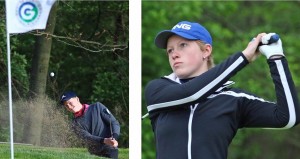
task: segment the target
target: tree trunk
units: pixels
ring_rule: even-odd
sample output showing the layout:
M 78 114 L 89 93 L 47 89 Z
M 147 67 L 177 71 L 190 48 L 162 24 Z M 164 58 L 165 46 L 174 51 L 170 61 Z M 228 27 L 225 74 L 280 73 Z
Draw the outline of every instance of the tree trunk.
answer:
M 48 74 L 48 69 L 51 50 L 52 42 L 52 36 L 43 35 L 41 36 L 37 36 L 36 40 L 34 53 L 31 66 L 30 91 L 29 97 L 30 103 L 28 108 L 28 112 L 25 121 L 26 125 L 23 132 L 23 141 L 26 143 L 30 143 L 36 145 L 40 145 L 40 143 L 42 128 L 43 114 L 46 97 L 45 95 L 47 78 Z M 47 26 L 45 30 L 45 33 L 53 34 L 56 21 L 57 1 L 52 7 L 48 20 Z

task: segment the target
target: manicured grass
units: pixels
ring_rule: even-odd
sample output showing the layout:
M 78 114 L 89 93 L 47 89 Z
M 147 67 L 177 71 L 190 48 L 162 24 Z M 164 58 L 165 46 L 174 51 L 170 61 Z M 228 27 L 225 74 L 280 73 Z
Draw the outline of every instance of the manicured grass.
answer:
M 14 158 L 17 159 L 100 159 L 101 157 L 90 155 L 86 148 L 61 148 L 45 147 L 41 147 L 25 145 L 14 145 Z M 3 159 L 10 159 L 10 145 L 8 144 L 0 144 L 0 158 Z M 119 159 L 128 159 L 129 157 L 129 149 L 125 149 L 119 148 Z M 106 158 L 101 158 L 104 159 Z

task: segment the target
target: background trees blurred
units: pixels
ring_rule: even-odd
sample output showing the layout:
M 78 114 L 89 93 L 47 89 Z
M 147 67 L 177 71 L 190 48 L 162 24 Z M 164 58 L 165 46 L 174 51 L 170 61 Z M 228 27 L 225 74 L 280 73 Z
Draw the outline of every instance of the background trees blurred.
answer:
M 129 1 L 57 1 L 56 24 L 53 33 L 42 30 L 36 30 L 23 34 L 11 35 L 11 48 L 13 92 L 13 99 L 15 131 L 14 134 L 16 142 L 32 141 L 22 139 L 26 133 L 21 133 L 28 128 L 24 119 L 35 112 L 29 111 L 41 107 L 45 108 L 42 114 L 43 127 L 40 145 L 62 146 L 69 146 L 61 143 L 69 141 L 66 123 L 71 116 L 59 103 L 60 96 L 64 91 L 71 90 L 75 91 L 79 97 L 82 103 L 93 103 L 98 101 L 107 106 L 121 123 L 121 134 L 119 144 L 122 147 L 128 147 L 129 139 L 129 66 Z M 8 141 L 9 130 L 7 97 L 6 37 L 5 14 L 5 2 L 0 0 L 0 83 L 0 141 Z M 39 51 L 35 48 L 35 44 L 40 37 L 52 39 L 51 52 L 48 70 L 43 70 L 39 69 L 36 71 L 46 71 L 43 76 L 47 79 L 45 94 L 47 98 L 34 101 L 29 95 L 33 93 L 43 94 L 30 88 L 30 83 L 33 82 L 32 73 L 34 69 L 38 68 L 33 55 L 34 51 Z M 54 78 L 49 76 L 49 72 L 55 72 Z M 57 141 L 53 135 L 58 135 Z M 61 128 L 55 127 L 59 125 L 63 126 Z M 28 116 L 25 112 L 29 112 Z
M 164 75 L 168 75 L 171 71 L 165 51 L 155 47 L 154 42 L 154 38 L 159 31 L 166 29 L 170 29 L 178 22 L 184 20 L 199 22 L 209 30 L 213 39 L 213 55 L 215 63 L 219 63 L 235 52 L 242 51 L 247 45 L 250 40 L 260 32 L 276 32 L 281 36 L 284 50 L 297 90 L 300 90 L 300 77 L 298 74 L 300 67 L 299 62 L 300 58 L 299 49 L 300 51 L 299 35 L 300 21 L 299 17 L 300 13 L 300 2 L 287 2 L 235 1 L 188 1 L 190 2 L 180 1 L 156 2 L 142 1 L 142 89 L 151 80 Z M 283 131 L 252 129 L 245 129 L 239 130 L 229 149 L 229 159 L 238 159 L 242 158 L 253 159 L 298 158 L 300 149 L 300 125 L 292 129 Z M 232 80 L 236 82 L 235 86 L 256 94 L 270 100 L 275 101 L 274 87 L 271 79 L 265 57 L 261 57 L 237 74 Z M 150 159 L 155 158 L 155 148 L 153 134 L 149 119 L 142 120 L 142 153 L 143 159 Z M 147 113 L 143 90 L 142 113 Z

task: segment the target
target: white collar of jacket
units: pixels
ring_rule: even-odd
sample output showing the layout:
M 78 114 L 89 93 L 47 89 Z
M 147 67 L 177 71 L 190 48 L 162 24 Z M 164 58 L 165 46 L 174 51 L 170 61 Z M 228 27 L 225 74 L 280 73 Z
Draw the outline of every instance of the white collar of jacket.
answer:
M 164 77 L 180 84 L 181 84 L 180 79 L 174 74 L 176 73 L 171 73 L 170 75 L 164 76 Z M 218 92 L 225 88 L 230 86 L 236 83 L 233 81 L 227 81 L 227 82 L 223 84 L 220 88 L 215 91 Z
M 176 73 L 171 73 L 171 74 L 167 76 L 163 76 L 166 78 L 178 83 L 181 84 L 180 79 L 174 74 Z

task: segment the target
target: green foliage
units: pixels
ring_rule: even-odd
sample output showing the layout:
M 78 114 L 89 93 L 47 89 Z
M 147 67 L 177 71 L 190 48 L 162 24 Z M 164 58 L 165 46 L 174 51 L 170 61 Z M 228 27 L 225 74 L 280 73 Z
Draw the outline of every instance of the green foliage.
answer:
M 9 138 L 9 134 L 10 136 L 9 131 L 7 127 L 0 127 L 0 140 L 3 141 L 7 142 Z
M 93 95 L 91 96 L 91 100 L 96 102 L 97 101 L 101 101 L 105 105 L 112 111 L 115 116 L 118 116 L 118 119 L 121 125 L 121 130 L 129 130 L 128 121 L 129 123 L 129 107 L 128 102 L 129 104 L 129 99 L 127 95 L 129 94 L 128 76 L 127 71 L 128 73 L 128 61 L 124 59 L 119 59 L 112 62 L 111 67 L 108 67 L 103 70 L 97 70 L 97 73 L 92 85 L 93 85 Z M 128 131 L 124 131 L 120 139 L 121 142 L 128 146 L 129 144 L 128 139 L 129 135 Z M 116 70 L 114 72 L 109 70 Z
M 179 21 L 186 20 L 199 22 L 209 30 L 213 39 L 213 56 L 216 64 L 220 63 L 230 55 L 236 52 L 241 51 L 245 48 L 250 40 L 260 32 L 276 32 L 281 36 L 283 43 L 284 50 L 297 90 L 300 90 L 300 80 L 296 73 L 300 71 L 298 62 L 300 59 L 298 52 L 300 46 L 298 34 L 299 18 L 297 17 L 300 13 L 299 8 L 299 2 L 283 1 L 278 1 L 274 2 L 268 1 L 190 1 L 160 1 L 154 3 L 150 1 L 142 1 L 142 85 L 143 89 L 150 80 L 172 73 L 167 58 L 163 50 L 156 48 L 154 44 L 154 38 L 158 32 L 166 29 L 170 29 Z M 299 141 L 299 126 L 293 130 L 281 131 L 275 131 L 256 129 L 248 129 L 239 131 L 230 146 L 228 158 L 234 159 L 243 158 L 251 159 L 258 158 L 295 158 L 298 153 L 296 151 L 300 149 L 299 144 L 290 140 L 288 136 L 293 136 L 295 141 Z M 235 87 L 243 89 L 269 100 L 275 101 L 274 87 L 264 57 L 259 57 L 256 61 L 250 64 L 231 79 L 236 82 Z M 155 157 L 155 147 L 153 133 L 149 119 L 144 119 L 142 123 L 142 154 L 144 159 Z M 143 95 L 142 110 L 143 115 L 147 112 L 144 97 Z M 292 150 L 288 153 L 284 150 Z
M 10 54 L 11 58 L 11 75 L 14 83 L 14 87 L 13 88 L 16 94 L 17 93 L 22 94 L 27 92 L 28 91 L 29 83 L 29 79 L 27 71 L 28 63 L 28 61 L 24 55 L 17 51 L 12 51 L 11 52 Z M 1 37 L 0 46 L 0 73 L 1 71 L 0 78 L 0 82 L 2 83 L 1 87 L 3 87 L 7 88 L 7 45 L 6 41 L 7 37 L 6 32 L 5 18 L 5 14 L 1 14 L 0 17 L 0 33 Z M 10 42 L 11 42 L 10 46 L 12 50 L 16 49 L 16 43 L 20 43 L 18 39 L 11 37 Z M 0 2 L 0 13 L 4 13 L 5 8 L 4 7 L 4 2 Z
M 58 7 L 54 35 L 46 35 L 53 38 L 48 72 L 55 72 L 55 77 L 48 76 L 46 93 L 52 100 L 57 101 L 57 106 L 60 107 L 58 101 L 62 93 L 67 90 L 72 90 L 76 92 L 83 103 L 93 103 L 97 101 L 101 102 L 107 106 L 122 124 L 121 134 L 119 144 L 120 147 L 128 147 L 129 121 L 129 46 L 129 1 L 58 1 Z M 13 91 L 14 100 L 26 100 L 29 90 L 29 74 L 32 68 L 36 67 L 31 65 L 35 42 L 35 38 L 44 34 L 43 30 L 35 30 L 27 33 L 10 35 Z M 0 97 L 5 99 L 7 92 L 6 40 L 5 17 L 5 2 L 0 0 L 0 82 L 3 83 L 0 87 Z M 6 128 L 0 125 L 0 133 Z
M 26 70 L 28 65 L 27 62 L 27 60 L 24 55 L 21 55 L 16 52 L 12 52 L 11 55 L 11 73 L 12 79 L 17 79 L 19 80 L 15 80 L 15 83 L 14 88 L 20 91 L 22 90 L 23 91 L 19 93 L 25 93 L 28 91 L 29 83 L 29 79 L 28 74 Z M 2 54 L 3 59 L 3 63 L 2 64 L 6 66 L 2 68 L 4 72 L 7 72 L 6 65 L 7 67 L 7 54 Z M 3 81 L 7 80 L 7 78 L 3 79 L 2 78 L 8 76 L 3 76 L 0 80 L 4 82 L 2 83 L 7 83 Z M 7 88 L 7 85 L 3 85 L 6 86 Z

